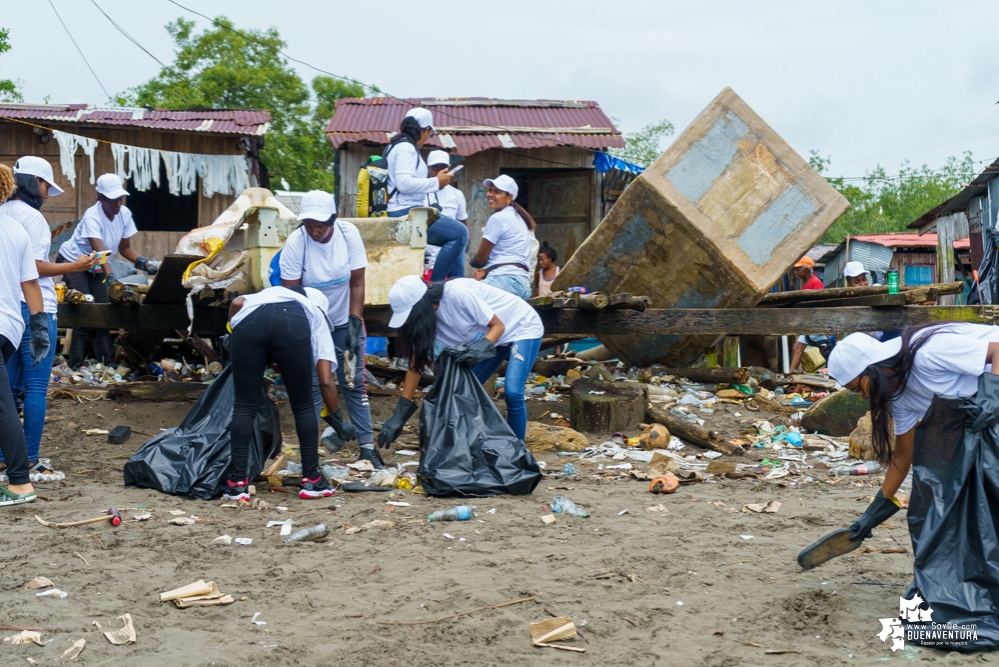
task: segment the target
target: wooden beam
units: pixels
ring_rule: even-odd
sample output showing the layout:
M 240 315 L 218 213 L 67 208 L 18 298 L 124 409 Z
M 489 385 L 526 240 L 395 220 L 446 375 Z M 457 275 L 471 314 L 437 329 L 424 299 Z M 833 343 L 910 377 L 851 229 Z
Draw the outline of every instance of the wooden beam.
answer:
M 547 335 L 567 333 L 586 333 L 598 337 L 608 334 L 622 334 L 630 336 L 661 335 L 701 335 L 740 334 L 781 335 L 814 334 L 848 331 L 900 330 L 908 326 L 946 320 L 991 324 L 999 323 L 999 312 L 987 307 L 984 314 L 980 307 L 966 306 L 906 306 L 894 308 L 853 307 L 810 309 L 649 309 L 643 312 L 612 310 L 589 312 L 576 309 L 538 310 Z
M 830 288 L 821 290 L 799 290 L 766 294 L 760 302 L 758 306 L 775 306 L 791 304 L 796 302 L 847 298 L 854 297 L 869 296 L 888 293 L 888 286 L 862 286 L 858 287 Z M 965 287 L 964 282 L 956 282 L 952 283 L 940 283 L 931 285 L 902 287 L 899 291 L 903 292 L 919 288 L 931 288 L 941 295 L 962 293 Z
M 820 308 L 865 306 L 876 307 L 903 306 L 909 303 L 907 293 L 891 294 L 886 293 L 873 295 L 839 299 L 834 299 L 811 301 L 805 301 L 789 304 L 793 308 Z
M 77 327 L 140 330 L 144 329 L 167 330 L 187 329 L 190 323 L 185 304 L 170 305 L 98 304 L 91 303 L 80 305 L 59 303 L 58 322 L 60 327 L 72 328 Z M 207 307 L 196 307 L 193 332 L 199 335 L 220 335 L 226 333 L 227 312 L 225 308 Z

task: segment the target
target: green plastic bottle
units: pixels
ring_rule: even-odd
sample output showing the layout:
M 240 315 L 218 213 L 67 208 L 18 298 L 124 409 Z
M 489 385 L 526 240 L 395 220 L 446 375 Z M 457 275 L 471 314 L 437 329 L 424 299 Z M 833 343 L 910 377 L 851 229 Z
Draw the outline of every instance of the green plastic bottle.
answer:
M 897 269 L 890 269 L 887 274 L 888 292 L 890 294 L 899 294 L 899 275 Z

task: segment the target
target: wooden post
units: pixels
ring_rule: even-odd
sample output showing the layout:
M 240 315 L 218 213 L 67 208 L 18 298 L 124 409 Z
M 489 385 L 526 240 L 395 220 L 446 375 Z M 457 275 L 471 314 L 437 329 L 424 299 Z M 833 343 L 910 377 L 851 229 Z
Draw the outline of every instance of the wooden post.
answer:
M 722 362 L 720 365 L 726 367 L 741 367 L 739 343 L 739 336 L 730 335 L 725 337 L 722 342 Z

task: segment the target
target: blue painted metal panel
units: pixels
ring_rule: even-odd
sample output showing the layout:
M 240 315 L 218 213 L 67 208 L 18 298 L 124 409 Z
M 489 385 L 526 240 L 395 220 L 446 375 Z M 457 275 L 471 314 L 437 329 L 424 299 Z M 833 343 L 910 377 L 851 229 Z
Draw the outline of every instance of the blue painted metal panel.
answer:
M 708 192 L 714 182 L 727 168 L 739 150 L 738 143 L 748 132 L 747 125 L 733 113 L 729 112 L 718 118 L 702 139 L 692 143 L 689 148 L 679 160 L 664 176 L 673 183 L 680 194 L 692 202 L 696 202 Z
M 743 232 L 738 239 L 738 246 L 758 265 L 763 265 L 770 259 L 776 247 L 799 228 L 818 209 L 819 205 L 800 183 L 780 194 Z

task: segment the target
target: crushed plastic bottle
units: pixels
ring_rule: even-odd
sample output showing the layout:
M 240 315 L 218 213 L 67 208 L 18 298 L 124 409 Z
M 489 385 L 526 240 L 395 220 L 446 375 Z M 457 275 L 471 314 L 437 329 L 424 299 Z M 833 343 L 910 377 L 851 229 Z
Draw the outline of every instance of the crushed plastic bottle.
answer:
M 840 466 L 830 469 L 830 476 L 840 477 L 853 475 L 856 476 L 872 474 L 880 471 L 882 466 L 876 461 L 868 461 L 863 464 L 852 466 Z
M 427 515 L 427 522 L 456 521 L 465 521 L 478 515 L 474 512 L 475 506 L 467 505 L 463 505 L 444 510 L 439 510 Z
M 683 411 L 676 408 L 672 408 L 669 412 L 672 416 L 692 423 L 696 423 L 698 419 L 695 415 Z
M 575 476 L 577 473 L 575 468 L 572 463 L 568 463 L 563 466 L 562 470 L 562 474 L 566 476 Z
M 374 471 L 369 478 L 366 484 L 368 486 L 376 486 L 395 487 L 398 475 L 401 473 L 401 468 L 393 466 L 382 468 L 384 469 Z
M 293 461 L 286 461 L 285 466 L 282 470 L 278 471 L 278 475 L 301 475 L 303 471 L 301 463 Z
M 559 495 L 553 497 L 550 506 L 553 513 L 561 513 L 568 514 L 585 518 L 589 516 L 587 512 L 577 506 L 571 500 L 564 496 Z
M 330 532 L 325 524 L 319 524 L 312 527 L 300 530 L 292 534 L 283 540 L 286 543 L 301 541 L 312 541 L 325 538 Z
M 347 466 L 329 465 L 328 464 L 321 467 L 321 471 L 329 480 L 342 481 L 351 475 L 351 471 Z

